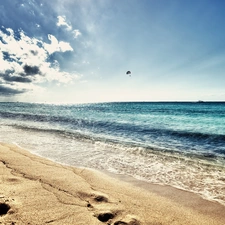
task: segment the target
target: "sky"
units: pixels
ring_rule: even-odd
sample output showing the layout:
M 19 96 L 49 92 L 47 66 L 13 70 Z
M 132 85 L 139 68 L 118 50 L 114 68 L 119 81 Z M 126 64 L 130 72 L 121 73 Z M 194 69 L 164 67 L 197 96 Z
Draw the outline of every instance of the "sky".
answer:
M 81 0 L 56 0 L 52 1 L 42 0 L 0 0 L 0 101 L 44 102 L 49 103 L 69 103 L 131 101 L 225 101 L 225 2 L 218 0 Z M 126 75 L 127 70 L 131 70 L 131 76 Z

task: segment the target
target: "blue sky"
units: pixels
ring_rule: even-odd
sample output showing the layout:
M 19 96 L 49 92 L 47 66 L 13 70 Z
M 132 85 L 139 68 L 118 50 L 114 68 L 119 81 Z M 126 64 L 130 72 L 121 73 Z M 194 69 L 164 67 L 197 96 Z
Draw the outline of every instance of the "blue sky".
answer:
M 126 0 L 57 0 L 52 1 L 36 0 L 0 0 L 0 11 L 1 15 L 0 28 L 0 101 L 19 101 L 65 103 L 95 102 L 110 101 L 194 101 L 198 100 L 225 101 L 225 2 L 218 0 Z M 127 69 L 132 72 L 131 76 L 126 75 Z

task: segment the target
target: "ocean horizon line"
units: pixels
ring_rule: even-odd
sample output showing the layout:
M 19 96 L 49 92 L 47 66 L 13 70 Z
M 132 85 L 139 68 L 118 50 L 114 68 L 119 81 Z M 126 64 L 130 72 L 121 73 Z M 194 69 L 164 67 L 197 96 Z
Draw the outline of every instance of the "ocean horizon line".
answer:
M 29 101 L 31 102 L 21 101 L 0 101 L 0 103 L 14 103 L 31 104 L 38 104 L 55 105 L 73 105 L 90 104 L 102 104 L 119 103 L 200 103 L 225 103 L 225 99 L 224 101 L 210 100 L 176 100 L 166 101 L 162 100 L 158 101 L 137 101 L 132 100 L 130 101 L 108 101 L 84 102 L 35 102 Z

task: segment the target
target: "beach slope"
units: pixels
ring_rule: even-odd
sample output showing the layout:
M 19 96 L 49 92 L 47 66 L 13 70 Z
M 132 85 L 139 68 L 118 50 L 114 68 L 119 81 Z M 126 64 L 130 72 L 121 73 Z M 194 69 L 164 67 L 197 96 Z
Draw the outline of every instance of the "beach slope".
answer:
M 170 224 L 177 225 L 194 225 L 198 224 L 205 225 L 224 225 L 225 221 L 225 216 L 222 212 L 225 208 L 218 204 L 213 203 L 204 200 L 204 207 L 210 210 L 197 210 L 202 206 L 198 204 L 182 204 L 182 201 L 176 201 L 153 191 L 108 176 L 102 173 L 82 168 L 76 168 L 65 166 L 37 156 L 30 153 L 13 145 L 2 143 L 0 145 L 0 224 L 20 225 L 41 225 L 45 224 L 56 225 L 84 224 L 101 225 L 106 224 L 123 225 L 127 224 L 134 225 L 144 224 L 155 225 L 166 225 Z M 219 212 L 216 214 L 212 213 L 215 211 Z

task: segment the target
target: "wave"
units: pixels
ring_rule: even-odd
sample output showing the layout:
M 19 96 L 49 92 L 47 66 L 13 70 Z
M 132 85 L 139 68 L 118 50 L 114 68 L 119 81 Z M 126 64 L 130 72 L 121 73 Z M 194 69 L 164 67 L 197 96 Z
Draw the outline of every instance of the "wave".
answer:
M 194 139 L 200 141 L 198 140 L 203 140 L 209 142 L 225 142 L 225 135 L 221 134 L 211 134 L 196 132 L 181 131 L 171 130 L 169 130 L 165 131 L 171 135 L 184 138 L 189 138 Z
M 175 153 L 185 155 L 189 157 L 193 157 L 202 159 L 215 160 L 221 157 L 225 159 L 225 148 L 216 148 L 211 151 L 205 151 L 198 148 L 190 150 L 186 149 L 186 151 L 182 145 L 182 149 L 174 148 L 170 146 L 157 144 L 158 143 L 144 143 L 129 139 L 119 139 L 118 137 L 112 136 L 99 135 L 99 134 L 92 132 L 85 132 L 81 130 L 73 130 L 63 129 L 62 127 L 58 129 L 53 127 L 49 128 L 38 127 L 23 125 L 9 125 L 17 129 L 21 129 L 27 131 L 35 132 L 50 133 L 58 135 L 64 138 L 72 139 L 76 141 L 87 142 L 94 144 L 95 143 L 101 143 L 106 144 L 112 146 L 126 146 L 126 148 L 133 149 L 142 148 L 144 152 L 148 153 L 148 152 L 169 153 L 173 154 Z M 165 132 L 184 137 L 194 136 L 196 138 L 203 138 L 203 139 L 211 137 L 210 135 L 198 134 L 200 133 L 191 134 L 182 132 L 168 131 L 168 130 L 163 132 Z M 222 144 L 220 140 L 220 146 L 224 146 L 225 142 L 225 138 L 223 135 L 215 136 L 215 141 L 219 139 L 224 141 Z M 159 130 L 155 129 L 151 130 L 141 130 L 144 132 L 151 132 L 159 134 Z M 205 141 L 202 142 L 205 143 Z M 190 140 L 189 143 L 190 145 Z
M 93 133 L 97 134 L 101 134 L 109 135 L 117 137 L 122 137 L 126 139 L 140 140 L 144 141 L 149 140 L 154 140 L 160 137 L 166 140 L 170 140 L 175 139 L 182 141 L 194 142 L 198 142 L 202 144 L 212 144 L 216 146 L 225 146 L 225 135 L 223 134 L 208 133 L 183 130 L 177 130 L 165 128 L 160 128 L 151 127 L 151 125 L 145 125 L 144 123 L 136 124 L 132 122 L 124 122 L 106 120 L 106 121 L 99 119 L 91 119 L 68 117 L 69 116 L 54 115 L 36 114 L 12 112 L 0 112 L 0 118 L 9 119 L 14 122 L 15 125 L 21 125 L 20 121 L 36 122 L 40 122 L 40 124 L 47 123 L 50 129 L 55 127 L 56 124 L 62 130 L 71 130 L 76 131 Z M 22 125 L 25 126 L 29 125 Z
M 18 121 L 22 121 L 41 122 L 47 122 L 63 124 L 78 125 L 87 125 L 91 123 L 90 121 L 83 119 L 75 119 L 62 116 L 47 115 L 23 113 L 1 112 L 0 113 L 0 117 L 6 119 L 10 119 L 16 123 Z

